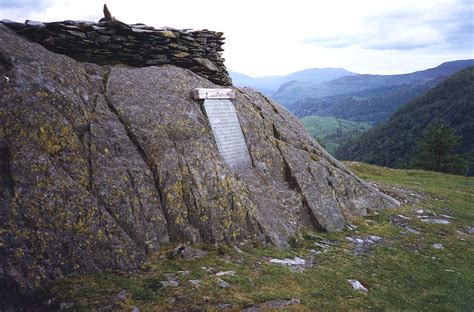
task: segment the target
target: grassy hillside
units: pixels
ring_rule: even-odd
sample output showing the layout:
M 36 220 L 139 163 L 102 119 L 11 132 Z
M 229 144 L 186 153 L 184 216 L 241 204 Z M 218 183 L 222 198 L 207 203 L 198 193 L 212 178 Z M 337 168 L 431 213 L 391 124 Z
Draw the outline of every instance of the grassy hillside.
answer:
M 246 245 L 240 247 L 243 253 L 227 247 L 199 246 L 209 252 L 204 258 L 194 260 L 174 259 L 167 256 L 166 248 L 171 251 L 175 246 L 169 245 L 139 272 L 102 274 L 68 277 L 52 287 L 49 294 L 45 296 L 45 302 L 52 298 L 51 308 L 61 303 L 71 310 L 113 309 L 130 311 L 135 306 L 141 311 L 176 310 L 202 310 L 239 309 L 251 306 L 267 307 L 276 304 L 275 300 L 299 299 L 299 304 L 285 306 L 290 311 L 345 311 L 390 310 L 469 311 L 473 308 L 474 262 L 474 178 L 470 178 L 429 172 L 388 169 L 352 162 L 347 165 L 360 176 L 386 190 L 405 204 L 401 207 L 370 214 L 367 218 L 354 219 L 352 229 L 339 233 L 308 232 L 292 240 L 292 249 L 281 252 L 270 247 Z M 305 267 L 293 269 L 269 262 L 274 258 L 292 258 L 301 257 L 310 262 Z M 371 235 L 381 237 L 375 245 L 356 244 L 348 239 L 363 241 Z M 174 274 L 180 284 L 175 287 L 162 287 L 160 283 Z M 353 289 L 347 279 L 358 280 L 367 288 L 367 292 Z M 422 220 L 445 219 L 449 224 L 434 224 Z M 215 276 L 218 271 L 235 271 L 234 275 Z M 229 284 L 227 288 L 218 286 L 218 277 Z M 193 286 L 188 280 L 200 280 L 200 286 Z
M 329 153 L 334 154 L 339 147 L 350 139 L 354 139 L 370 128 L 371 128 L 371 124 L 350 121 L 331 117 L 307 116 L 300 120 L 313 137 L 317 139 L 325 148 Z
M 341 159 L 355 160 L 393 167 L 405 167 L 409 165 L 416 148 L 416 142 L 427 125 L 435 118 L 444 119 L 462 138 L 463 144 L 460 153 L 469 153 L 474 160 L 474 67 L 469 67 L 446 80 L 424 95 L 401 107 L 384 123 L 369 130 L 358 138 L 339 149 L 336 156 Z M 470 174 L 474 174 L 474 162 L 472 162 Z

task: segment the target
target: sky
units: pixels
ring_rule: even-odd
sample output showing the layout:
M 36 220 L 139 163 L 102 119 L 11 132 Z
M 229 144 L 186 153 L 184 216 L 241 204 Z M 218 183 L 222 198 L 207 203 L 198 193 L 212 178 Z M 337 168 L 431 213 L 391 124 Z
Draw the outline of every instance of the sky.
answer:
M 66 20 L 78 20 L 97 21 L 102 17 L 102 7 L 105 1 L 114 16 L 125 23 L 143 23 L 156 27 L 207 29 L 224 32 L 226 39 L 223 55 L 228 69 L 252 76 L 282 75 L 308 68 L 341 67 L 357 73 L 384 74 L 406 73 L 433 67 L 447 61 L 474 58 L 474 0 L 272 0 L 186 0 L 162 1 L 128 0 L 0 0 L 0 18 L 23 22 L 27 19 L 46 22 Z

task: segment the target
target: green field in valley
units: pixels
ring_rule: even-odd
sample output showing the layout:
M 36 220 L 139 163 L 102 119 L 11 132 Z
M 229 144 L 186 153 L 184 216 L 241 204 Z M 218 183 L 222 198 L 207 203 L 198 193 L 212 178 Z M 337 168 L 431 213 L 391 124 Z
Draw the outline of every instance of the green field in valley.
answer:
M 367 130 L 372 127 L 370 124 L 362 122 L 358 122 L 330 117 L 308 116 L 301 119 L 301 122 L 313 137 L 317 139 L 319 143 L 321 143 L 329 153 L 334 154 L 339 147 L 350 139 L 357 137 Z

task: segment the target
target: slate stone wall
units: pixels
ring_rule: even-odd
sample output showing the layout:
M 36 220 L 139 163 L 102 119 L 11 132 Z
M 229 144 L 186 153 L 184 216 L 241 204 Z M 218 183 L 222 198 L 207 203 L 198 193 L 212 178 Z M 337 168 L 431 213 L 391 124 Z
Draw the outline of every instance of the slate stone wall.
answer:
M 123 64 L 138 67 L 169 64 L 188 69 L 201 76 L 219 85 L 228 86 L 232 84 L 221 55 L 224 40 L 223 33 L 206 30 L 179 30 L 171 28 L 156 28 L 142 24 L 126 24 L 118 21 L 102 22 L 67 21 L 46 23 L 28 21 L 24 23 L 20 23 L 3 20 L 3 24 L 29 39 L 42 45 L 51 51 L 69 56 L 79 61 L 95 63 L 101 65 L 108 65 Z

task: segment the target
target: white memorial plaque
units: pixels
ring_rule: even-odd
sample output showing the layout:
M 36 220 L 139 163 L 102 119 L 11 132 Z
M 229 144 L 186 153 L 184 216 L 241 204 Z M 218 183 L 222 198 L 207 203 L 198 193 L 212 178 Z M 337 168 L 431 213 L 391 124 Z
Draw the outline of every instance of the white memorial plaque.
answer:
M 252 166 L 250 155 L 248 149 L 233 103 L 228 99 L 206 99 L 204 102 L 204 107 L 210 123 L 211 128 L 215 138 L 219 152 L 225 163 L 229 166 L 231 170 L 236 170 L 248 168 Z
M 236 98 L 235 91 L 231 89 L 212 89 L 202 88 L 198 88 L 194 90 L 193 91 L 193 97 L 196 99 L 232 99 Z

